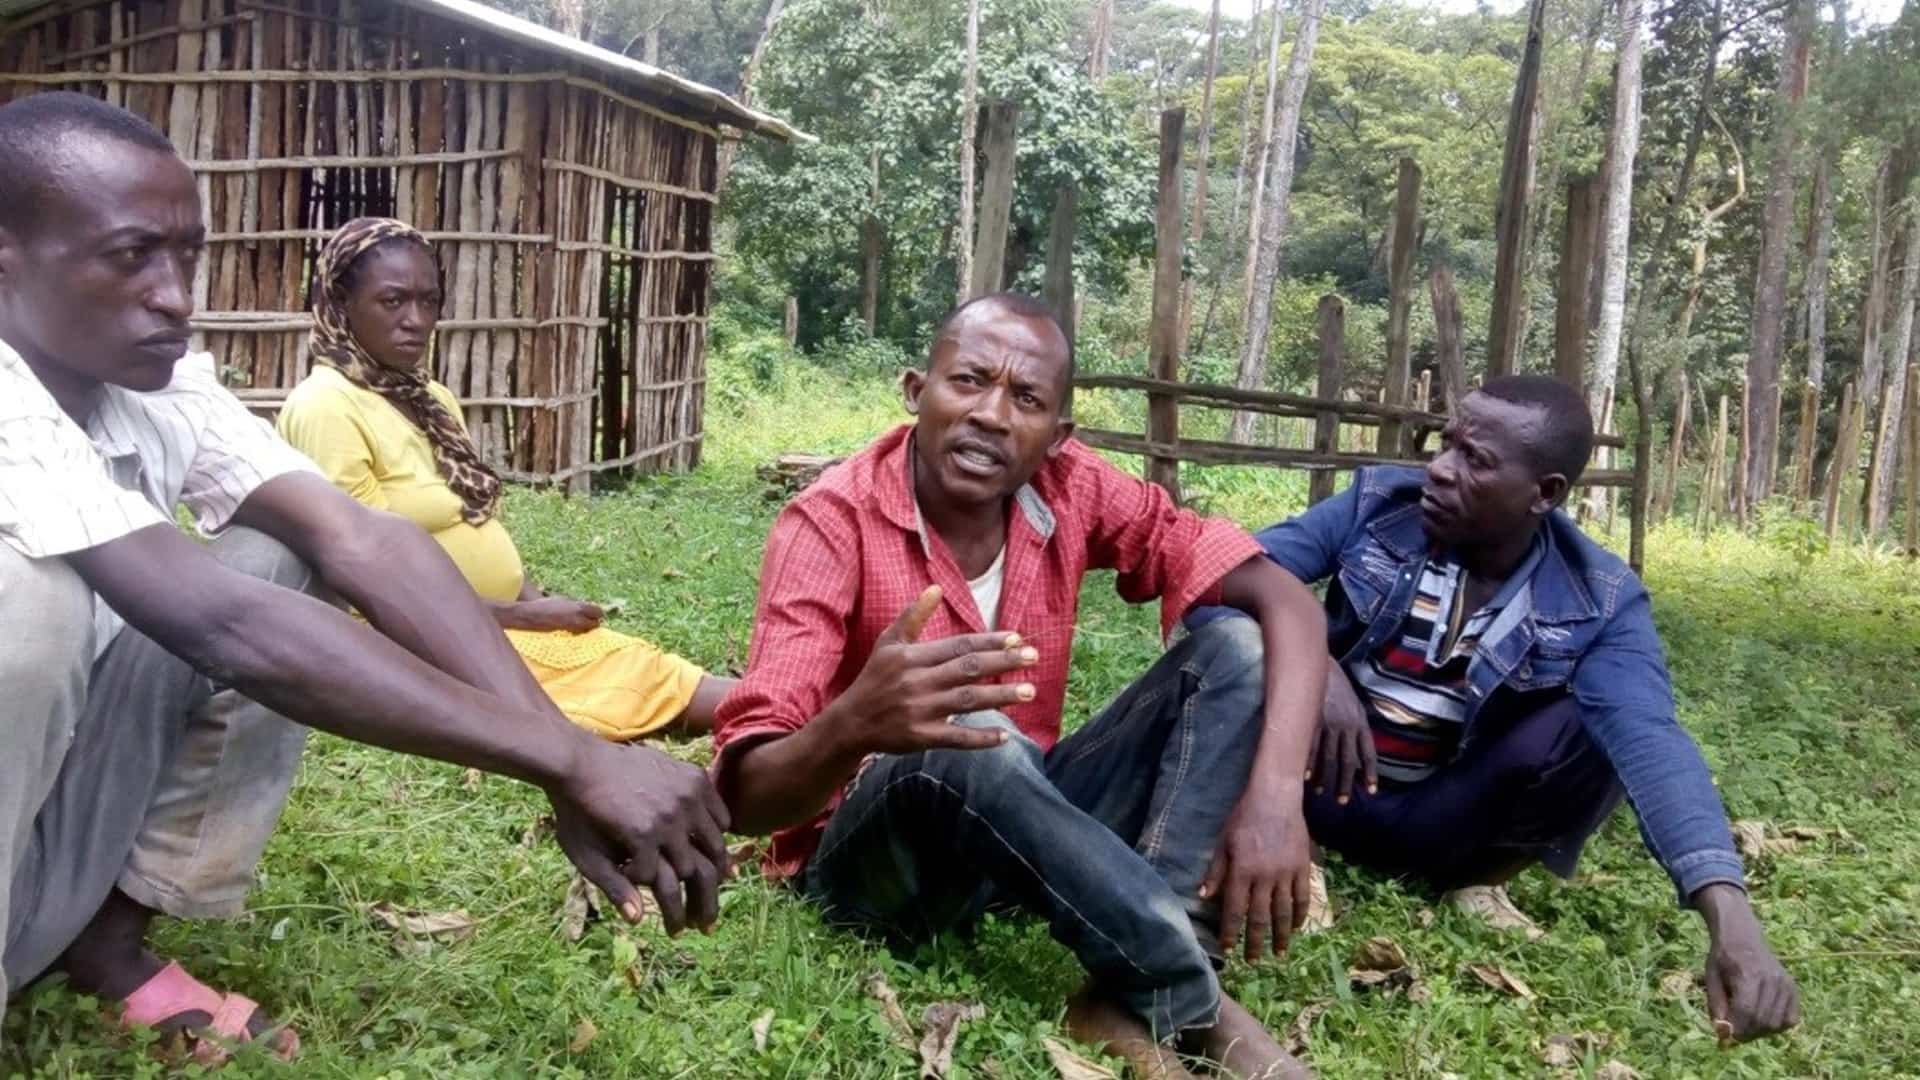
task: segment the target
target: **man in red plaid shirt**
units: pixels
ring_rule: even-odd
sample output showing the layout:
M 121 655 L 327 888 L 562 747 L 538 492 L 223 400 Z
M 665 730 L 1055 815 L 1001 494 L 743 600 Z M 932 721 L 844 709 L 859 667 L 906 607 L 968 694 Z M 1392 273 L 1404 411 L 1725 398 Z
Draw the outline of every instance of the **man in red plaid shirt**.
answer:
M 827 473 L 783 511 L 767 544 L 748 674 L 719 710 L 715 776 L 740 832 L 776 832 L 772 864 L 836 921 L 909 943 L 971 921 L 993 904 L 1014 904 L 1044 917 L 1090 976 L 1067 1010 L 1071 1033 L 1131 1058 L 1150 1075 L 1187 1076 L 1171 1049 L 1203 1055 L 1238 1077 L 1304 1073 L 1248 1012 L 1221 992 L 1216 969 L 1242 940 L 1248 960 L 1283 949 L 1309 906 L 1309 844 L 1301 813 L 1305 757 L 1324 694 L 1324 618 L 1316 599 L 1237 526 L 1178 509 L 1161 489 L 1124 474 L 1070 438 L 1071 347 L 1047 308 L 1030 298 L 1001 293 L 964 304 L 938 328 L 926 369 L 905 375 L 906 409 L 917 418 Z M 1218 621 L 1184 638 L 1073 737 L 1061 741 L 1061 713 L 1081 581 L 1088 569 L 1117 569 L 1120 595 L 1135 603 L 1160 598 L 1163 632 L 1197 605 L 1227 604 L 1257 617 Z

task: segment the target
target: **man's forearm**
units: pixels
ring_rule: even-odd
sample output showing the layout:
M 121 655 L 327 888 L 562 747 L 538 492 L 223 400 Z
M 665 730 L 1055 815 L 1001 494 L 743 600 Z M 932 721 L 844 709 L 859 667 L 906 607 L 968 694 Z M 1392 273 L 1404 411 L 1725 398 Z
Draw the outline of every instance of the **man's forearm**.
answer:
M 1302 789 L 1307 755 L 1323 708 L 1329 665 L 1321 659 L 1326 656 L 1326 620 L 1317 600 L 1297 579 L 1263 556 L 1250 559 L 1222 579 L 1223 602 L 1254 616 L 1260 624 L 1265 658 L 1265 720 L 1249 783 L 1250 790 L 1281 797 Z
M 832 706 L 794 733 L 761 741 L 729 753 L 719 785 L 732 817 L 732 830 L 747 834 L 763 834 L 803 822 L 821 811 L 858 768 L 865 754 L 838 739 Z
M 499 606 L 481 599 L 438 545 L 426 533 L 396 520 L 382 519 L 380 542 L 353 550 L 337 548 L 316 552 L 315 567 L 320 576 L 383 634 L 435 668 L 472 686 L 559 719 L 560 714 L 500 630 L 512 620 L 500 618 Z

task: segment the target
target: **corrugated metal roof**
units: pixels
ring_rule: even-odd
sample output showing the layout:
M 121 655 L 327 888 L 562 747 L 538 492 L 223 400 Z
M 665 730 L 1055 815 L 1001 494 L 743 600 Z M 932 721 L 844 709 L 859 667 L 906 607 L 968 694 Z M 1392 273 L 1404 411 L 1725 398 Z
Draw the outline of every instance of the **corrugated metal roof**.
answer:
M 721 91 L 470 0 L 388 0 L 446 17 L 584 64 L 613 76 L 612 83 L 626 82 L 718 115 L 723 122 L 751 132 L 790 141 L 815 142 L 814 137 L 798 130 L 780 118 L 743 105 Z M 0 20 L 9 19 L 53 0 L 0 0 Z

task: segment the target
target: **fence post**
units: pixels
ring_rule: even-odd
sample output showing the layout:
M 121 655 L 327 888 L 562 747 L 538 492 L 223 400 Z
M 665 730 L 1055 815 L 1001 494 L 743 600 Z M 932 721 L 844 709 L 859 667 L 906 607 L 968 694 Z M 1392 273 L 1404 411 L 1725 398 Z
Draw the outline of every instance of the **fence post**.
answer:
M 792 347 L 797 346 L 797 340 L 799 316 L 797 298 L 793 296 L 786 297 L 783 324 L 783 333 L 787 346 Z
M 1316 397 L 1324 401 L 1333 401 L 1339 398 L 1344 358 L 1344 302 L 1335 294 L 1326 294 L 1320 299 L 1318 307 L 1318 330 L 1320 357 Z M 1314 451 L 1326 455 L 1336 451 L 1339 428 L 1339 414 L 1332 412 L 1320 412 L 1315 419 Z M 1331 467 L 1313 470 L 1310 475 L 1309 501 L 1311 505 L 1331 496 L 1334 490 L 1335 472 Z
M 1420 233 L 1418 218 L 1422 173 L 1416 162 L 1410 157 L 1401 157 L 1398 164 L 1398 179 L 1389 265 L 1389 302 L 1386 341 L 1387 352 L 1382 401 L 1387 405 L 1406 406 L 1409 394 L 1410 364 L 1409 320 L 1412 303 L 1413 264 Z M 1403 423 L 1384 417 L 1378 431 L 1377 448 L 1382 455 L 1400 456 L 1407 451 Z
M 1430 412 L 1432 382 L 1433 378 L 1433 370 L 1429 368 L 1421 371 L 1418 381 L 1415 399 L 1415 408 L 1422 412 Z
M 1181 267 L 1183 250 L 1181 165 L 1184 109 L 1176 108 L 1163 111 L 1160 120 L 1160 150 L 1155 239 L 1155 264 L 1151 307 L 1150 376 L 1167 381 L 1179 380 Z M 1174 397 L 1149 393 L 1147 442 L 1172 450 L 1177 447 L 1179 408 Z M 1148 456 L 1146 478 L 1164 488 L 1178 502 L 1179 498 L 1178 460 L 1170 457 Z

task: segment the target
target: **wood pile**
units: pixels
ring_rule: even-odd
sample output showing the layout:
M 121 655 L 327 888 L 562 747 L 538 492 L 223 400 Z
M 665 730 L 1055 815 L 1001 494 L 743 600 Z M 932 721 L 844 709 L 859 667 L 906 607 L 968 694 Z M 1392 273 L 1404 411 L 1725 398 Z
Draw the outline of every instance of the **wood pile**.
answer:
M 767 484 L 765 496 L 769 501 L 784 502 L 811 485 L 827 469 L 843 460 L 843 457 L 800 453 L 787 453 L 779 456 L 774 462 L 760 466 L 756 470 L 757 477 Z

